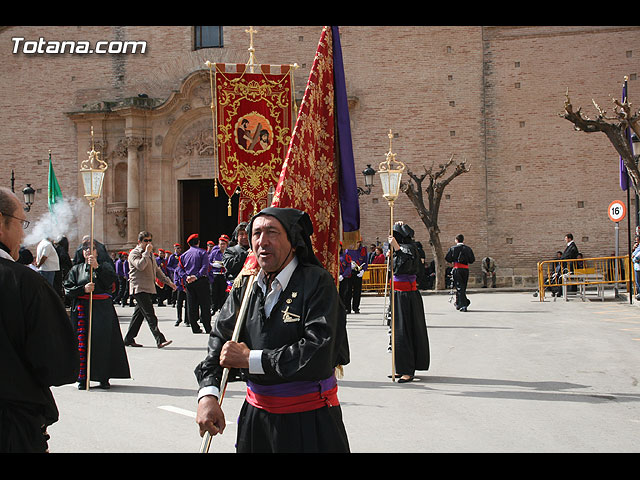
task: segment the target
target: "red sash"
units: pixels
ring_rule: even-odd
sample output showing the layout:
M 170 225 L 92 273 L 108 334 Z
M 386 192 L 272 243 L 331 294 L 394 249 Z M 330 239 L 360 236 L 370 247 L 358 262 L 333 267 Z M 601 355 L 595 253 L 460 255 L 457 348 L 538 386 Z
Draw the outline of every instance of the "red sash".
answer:
M 305 381 L 269 386 L 257 385 L 252 382 L 247 382 L 247 391 L 246 398 L 247 402 L 255 407 L 277 414 L 303 412 L 318 409 L 326 406 L 330 407 L 339 405 L 337 393 L 337 383 L 334 375 L 325 380 L 318 382 L 309 382 Z
M 110 299 L 111 297 L 110 295 L 106 294 L 93 294 L 93 300 L 101 300 Z M 89 294 L 84 295 L 80 296 L 77 298 L 89 300 L 91 298 Z
M 393 282 L 394 288 L 394 290 L 399 291 L 413 291 L 417 290 L 417 285 L 416 281 L 395 281 Z
M 466 264 L 458 263 L 459 262 L 454 262 L 453 268 L 464 268 L 468 269 L 470 267 Z

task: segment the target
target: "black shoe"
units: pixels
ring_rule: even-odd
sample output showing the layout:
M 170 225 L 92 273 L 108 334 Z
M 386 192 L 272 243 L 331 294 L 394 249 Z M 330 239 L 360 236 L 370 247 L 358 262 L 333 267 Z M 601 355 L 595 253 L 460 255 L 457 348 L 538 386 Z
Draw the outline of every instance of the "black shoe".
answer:
M 174 326 L 179 326 L 181 322 L 181 320 L 178 320 L 175 324 Z
M 397 380 L 398 383 L 405 383 L 410 382 L 412 381 L 414 377 L 413 376 L 409 376 L 409 378 L 402 378 L 402 377 Z
M 124 343 L 125 346 L 138 347 L 142 347 L 142 345 L 137 343 L 134 341 L 129 341 Z
M 354 309 L 353 313 L 355 314 L 359 314 L 360 312 L 361 311 L 357 310 Z
M 104 389 L 110 389 L 110 385 L 109 381 L 103 381 L 101 382 L 100 383 L 99 388 Z
M 86 380 L 81 380 L 83 381 L 79 381 L 78 386 L 78 390 L 86 390 Z

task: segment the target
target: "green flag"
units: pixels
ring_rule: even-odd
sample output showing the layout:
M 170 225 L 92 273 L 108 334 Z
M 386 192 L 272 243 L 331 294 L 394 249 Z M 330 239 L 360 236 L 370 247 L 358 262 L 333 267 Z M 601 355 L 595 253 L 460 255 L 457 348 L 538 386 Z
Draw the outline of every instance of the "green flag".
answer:
M 49 160 L 48 183 L 48 206 L 51 213 L 53 213 L 53 208 L 55 204 L 62 201 L 62 193 L 58 182 L 55 175 L 52 163 L 51 154 L 49 151 Z

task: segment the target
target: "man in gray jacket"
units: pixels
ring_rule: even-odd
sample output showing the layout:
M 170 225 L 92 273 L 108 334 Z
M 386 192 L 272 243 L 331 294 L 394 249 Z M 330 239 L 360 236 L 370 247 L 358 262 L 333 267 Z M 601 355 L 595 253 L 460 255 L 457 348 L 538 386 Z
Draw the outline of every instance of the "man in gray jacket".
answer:
M 152 297 L 156 292 L 156 278 L 176 291 L 176 286 L 171 279 L 164 274 L 155 260 L 153 254 L 152 235 L 146 231 L 141 231 L 138 236 L 138 244 L 129 254 L 128 258 L 130 269 L 129 275 L 130 293 L 136 301 L 136 304 L 124 342 L 126 346 L 141 347 L 135 340 L 143 320 L 146 320 L 159 348 L 169 345 L 172 341 L 167 341 L 158 327 L 158 321 L 153 306 Z

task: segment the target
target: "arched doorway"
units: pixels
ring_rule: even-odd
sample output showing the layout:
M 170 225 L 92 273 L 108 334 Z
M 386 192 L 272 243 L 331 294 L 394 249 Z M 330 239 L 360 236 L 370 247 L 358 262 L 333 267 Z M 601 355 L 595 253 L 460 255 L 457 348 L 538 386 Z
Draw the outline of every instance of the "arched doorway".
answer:
M 228 197 L 222 193 L 215 197 L 214 192 L 214 179 L 196 179 L 194 180 L 179 180 L 178 188 L 180 193 L 182 219 L 180 243 L 186 248 L 186 240 L 192 233 L 198 233 L 201 241 L 200 246 L 204 248 L 209 240 L 217 244 L 218 238 L 223 234 L 231 236 L 238 223 L 238 194 L 231 197 L 232 215 L 228 216 Z

